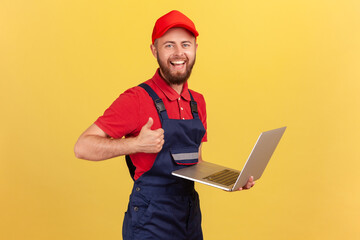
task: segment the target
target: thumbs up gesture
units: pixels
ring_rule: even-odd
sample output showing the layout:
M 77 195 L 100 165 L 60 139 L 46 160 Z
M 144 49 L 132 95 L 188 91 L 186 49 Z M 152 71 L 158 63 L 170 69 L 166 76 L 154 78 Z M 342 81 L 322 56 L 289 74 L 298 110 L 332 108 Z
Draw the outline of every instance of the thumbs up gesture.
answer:
M 136 138 L 137 145 L 138 147 L 138 151 L 136 152 L 151 153 L 156 153 L 160 152 L 163 146 L 164 142 L 164 130 L 161 128 L 155 130 L 151 130 L 151 126 L 153 125 L 153 120 L 150 116 L 148 120 L 148 121 L 142 128 L 139 134 Z

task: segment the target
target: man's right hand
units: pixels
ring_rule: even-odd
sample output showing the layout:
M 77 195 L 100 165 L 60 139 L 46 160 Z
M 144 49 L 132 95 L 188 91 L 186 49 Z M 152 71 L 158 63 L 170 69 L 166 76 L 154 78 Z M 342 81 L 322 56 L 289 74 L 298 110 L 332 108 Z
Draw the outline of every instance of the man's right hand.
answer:
M 153 120 L 150 116 L 148 120 L 148 121 L 142 128 L 139 134 L 136 138 L 137 152 L 150 153 L 156 153 L 160 152 L 163 146 L 164 142 L 164 130 L 161 128 L 155 130 L 151 130 L 151 126 L 153 125 Z

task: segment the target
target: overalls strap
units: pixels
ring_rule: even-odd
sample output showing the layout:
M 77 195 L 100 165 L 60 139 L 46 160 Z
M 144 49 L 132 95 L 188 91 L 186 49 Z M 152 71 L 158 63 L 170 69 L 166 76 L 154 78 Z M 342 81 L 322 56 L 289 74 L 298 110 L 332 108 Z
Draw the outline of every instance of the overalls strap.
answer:
M 143 83 L 138 86 L 142 87 L 148 93 L 153 100 L 156 108 L 159 114 L 161 122 L 165 119 L 168 119 L 167 110 L 166 112 L 165 106 L 162 100 L 155 92 L 150 86 L 145 83 Z
M 199 119 L 198 110 L 197 103 L 194 99 L 190 91 L 191 90 L 188 90 L 191 98 L 190 105 L 192 113 L 194 119 Z

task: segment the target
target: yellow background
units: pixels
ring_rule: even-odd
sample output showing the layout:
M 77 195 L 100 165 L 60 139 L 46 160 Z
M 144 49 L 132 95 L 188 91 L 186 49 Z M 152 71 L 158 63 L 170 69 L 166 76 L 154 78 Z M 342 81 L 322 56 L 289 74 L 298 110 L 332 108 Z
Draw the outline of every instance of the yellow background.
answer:
M 260 132 L 286 125 L 288 128 L 263 176 L 251 191 L 232 193 L 201 185 L 196 185 L 201 197 L 204 236 L 206 240 L 230 239 L 360 239 L 360 190 L 360 156 L 359 152 L 360 122 L 360 2 L 356 0 L 289 0 L 179 1 L 56 1 L 40 0 L 34 1 L 2 0 L 0 4 L 0 90 L 1 127 L 0 150 L 0 239 L 8 240 L 37 239 L 55 240 L 74 239 L 101 240 L 121 239 L 122 222 L 132 184 L 123 157 L 100 162 L 81 161 L 74 157 L 73 148 L 78 136 L 104 111 L 121 92 L 153 76 L 157 65 L 149 49 L 153 24 L 158 17 L 173 9 L 178 9 L 193 19 L 200 33 L 197 60 L 190 82 L 190 87 L 203 93 L 207 102 L 209 140 L 203 147 L 205 160 L 238 168 L 243 165 Z

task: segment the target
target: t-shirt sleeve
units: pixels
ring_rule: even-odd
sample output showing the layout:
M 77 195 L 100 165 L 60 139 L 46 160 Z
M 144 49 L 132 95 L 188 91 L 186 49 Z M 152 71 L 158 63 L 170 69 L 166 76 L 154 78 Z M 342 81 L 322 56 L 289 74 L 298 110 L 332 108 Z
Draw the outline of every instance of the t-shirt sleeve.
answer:
M 134 132 L 137 130 L 139 123 L 139 98 L 135 88 L 131 88 L 122 94 L 113 102 L 109 108 L 105 110 L 104 114 L 98 118 L 94 123 L 106 133 L 113 138 L 121 138 Z
M 198 102 L 199 108 L 199 115 L 200 119 L 202 122 L 206 131 L 204 136 L 203 137 L 202 142 L 207 142 L 207 120 L 206 105 L 205 100 L 203 96 L 204 95 L 200 95 L 199 104 Z

